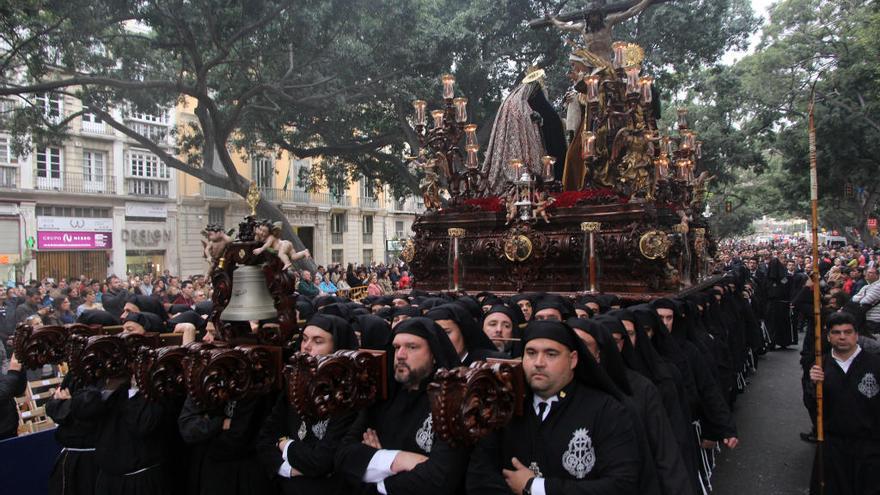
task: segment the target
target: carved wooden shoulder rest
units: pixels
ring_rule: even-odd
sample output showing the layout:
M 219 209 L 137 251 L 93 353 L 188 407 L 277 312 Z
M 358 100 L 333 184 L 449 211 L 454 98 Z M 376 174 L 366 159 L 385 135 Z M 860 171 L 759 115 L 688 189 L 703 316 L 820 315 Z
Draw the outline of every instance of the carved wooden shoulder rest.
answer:
M 66 359 L 68 352 L 68 339 L 70 335 L 96 335 L 102 333 L 100 325 L 93 325 L 73 324 L 61 326 L 43 326 L 35 328 L 29 325 L 23 324 L 16 328 L 13 339 L 13 348 L 18 359 L 27 369 L 39 368 L 46 364 L 57 365 Z
M 316 358 L 300 352 L 292 356 L 284 372 L 287 378 L 287 393 L 290 403 L 301 417 L 312 419 L 322 419 L 364 409 L 376 401 L 387 397 L 387 370 L 384 351 L 353 350 L 336 352 L 332 354 Z
M 469 368 L 461 367 L 451 370 L 439 369 L 428 389 L 431 400 L 433 426 L 440 438 L 455 446 L 470 446 L 493 431 L 503 428 L 513 416 L 522 414 L 524 391 L 524 378 L 521 365 L 518 361 L 506 361 L 502 362 L 474 362 Z

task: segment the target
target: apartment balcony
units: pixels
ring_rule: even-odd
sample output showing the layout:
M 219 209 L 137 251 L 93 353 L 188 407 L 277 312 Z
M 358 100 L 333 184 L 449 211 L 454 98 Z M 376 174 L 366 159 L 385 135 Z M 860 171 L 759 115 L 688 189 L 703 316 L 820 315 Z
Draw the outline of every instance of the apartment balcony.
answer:
M 0 188 L 12 188 L 14 189 L 19 187 L 19 171 L 18 167 L 0 166 Z
M 360 208 L 378 209 L 379 202 L 377 198 L 371 197 L 362 196 L 358 198 Z
M 114 129 L 108 125 L 102 122 L 95 123 L 97 122 L 82 121 L 81 133 L 85 135 L 98 136 L 110 138 L 115 137 Z
M 58 173 L 50 170 L 51 171 L 37 171 L 34 176 L 34 189 L 48 191 L 56 191 L 81 194 L 116 194 L 115 181 L 112 175 L 101 175 L 87 174 L 77 171 L 66 171 Z
M 165 180 L 159 180 L 136 178 L 128 178 L 126 181 L 126 189 L 129 195 L 136 196 L 141 196 L 155 198 L 169 198 L 169 182 Z

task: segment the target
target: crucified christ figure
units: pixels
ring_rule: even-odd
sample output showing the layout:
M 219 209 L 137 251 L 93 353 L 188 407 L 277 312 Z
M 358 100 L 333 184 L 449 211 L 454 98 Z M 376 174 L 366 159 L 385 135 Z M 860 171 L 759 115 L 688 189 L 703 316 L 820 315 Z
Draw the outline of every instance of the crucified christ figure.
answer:
M 585 10 L 558 17 L 552 16 L 542 22 L 533 21 L 529 24 L 534 28 L 552 25 L 563 31 L 580 33 L 583 38 L 586 50 L 607 60 L 612 60 L 612 35 L 613 27 L 618 24 L 638 15 L 653 4 L 661 2 L 665 0 L 637 0 L 606 6 L 604 1 L 600 1 L 599 5 Z M 575 22 L 578 18 L 583 20 Z

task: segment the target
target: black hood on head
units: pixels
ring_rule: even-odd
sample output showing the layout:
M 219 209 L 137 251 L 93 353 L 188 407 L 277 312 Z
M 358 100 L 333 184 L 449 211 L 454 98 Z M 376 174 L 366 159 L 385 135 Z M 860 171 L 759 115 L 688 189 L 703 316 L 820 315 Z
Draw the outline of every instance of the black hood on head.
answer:
M 391 336 L 391 328 L 389 323 L 384 319 L 378 316 L 369 314 L 356 316 L 353 325 L 355 329 L 361 332 L 361 348 L 373 350 L 386 350 L 390 344 Z
M 468 352 L 474 352 L 478 350 L 486 350 L 493 351 L 496 349 L 494 345 L 467 310 L 460 305 L 454 303 L 437 306 L 432 309 L 424 316 L 434 321 L 443 320 L 452 320 L 459 326 Z
M 422 338 L 427 341 L 433 356 L 435 364 L 434 369 L 435 373 L 439 368 L 452 369 L 461 365 L 460 361 L 453 345 L 442 328 L 433 320 L 423 317 L 416 317 L 403 321 L 394 328 L 393 335 L 404 334 L 411 334 Z
M 323 314 L 318 313 L 312 316 L 307 322 L 304 328 L 310 326 L 316 326 L 329 333 L 333 336 L 334 346 L 334 351 L 343 350 L 354 350 L 358 349 L 357 338 L 350 324 L 345 320 L 335 315 Z
M 566 322 L 572 327 L 586 332 L 596 340 L 599 350 L 599 364 L 614 382 L 617 387 L 627 395 L 633 395 L 627 376 L 625 366 L 615 341 L 609 329 L 605 325 L 607 321 L 609 327 L 612 321 L 620 321 L 609 317 L 600 317 L 596 319 L 571 318 Z

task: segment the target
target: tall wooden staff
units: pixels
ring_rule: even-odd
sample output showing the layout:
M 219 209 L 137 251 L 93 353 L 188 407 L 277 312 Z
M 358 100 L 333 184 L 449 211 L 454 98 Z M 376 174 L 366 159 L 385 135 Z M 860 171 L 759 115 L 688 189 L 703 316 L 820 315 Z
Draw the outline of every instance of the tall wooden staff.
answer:
M 810 166 L 812 229 L 813 287 L 814 346 L 815 366 L 822 367 L 822 326 L 820 310 L 820 303 L 818 233 L 818 190 L 817 167 L 816 134 L 814 117 L 815 91 L 814 86 L 811 96 L 809 108 L 809 144 Z M 816 385 L 817 415 L 816 421 L 817 427 L 817 476 L 820 495 L 824 494 L 825 483 L 823 455 L 824 439 L 823 410 L 823 382 L 819 381 Z

